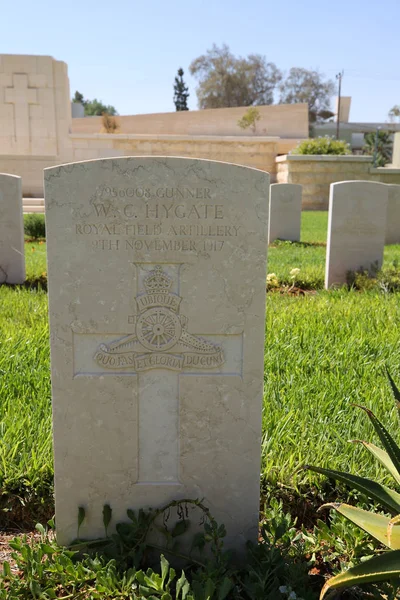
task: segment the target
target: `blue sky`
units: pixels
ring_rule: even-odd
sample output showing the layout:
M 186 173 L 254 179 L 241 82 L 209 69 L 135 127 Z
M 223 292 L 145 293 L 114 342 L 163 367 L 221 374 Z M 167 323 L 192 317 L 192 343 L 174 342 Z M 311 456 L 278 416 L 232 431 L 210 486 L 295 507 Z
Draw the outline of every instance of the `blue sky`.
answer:
M 177 69 L 182 66 L 190 90 L 189 109 L 197 108 L 196 81 L 189 76 L 188 67 L 191 61 L 213 45 L 227 43 L 235 54 L 261 53 L 285 72 L 293 66 L 317 69 L 333 80 L 340 70 L 344 70 L 342 94 L 352 96 L 351 121 L 386 121 L 389 108 L 400 103 L 400 57 L 399 46 L 400 0 L 383 0 L 376 2 L 365 0 L 337 0 L 331 4 L 313 0 L 253 0 L 249 2 L 242 0 L 147 0 L 130 0 L 86 2 L 61 2 L 45 0 L 0 0 L 2 28 L 0 39 L 0 53 L 49 55 L 68 63 L 71 93 L 78 89 L 88 98 L 97 98 L 116 107 L 120 114 L 130 114 L 173 111 L 173 82 Z

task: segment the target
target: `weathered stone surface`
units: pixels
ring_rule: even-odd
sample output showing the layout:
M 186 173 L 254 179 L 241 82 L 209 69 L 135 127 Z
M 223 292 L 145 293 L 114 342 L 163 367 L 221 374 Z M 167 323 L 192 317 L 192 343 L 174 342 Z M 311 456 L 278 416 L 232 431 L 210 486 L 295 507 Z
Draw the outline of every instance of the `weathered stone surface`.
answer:
M 203 498 L 217 520 L 227 525 L 227 545 L 242 551 L 247 539 L 257 540 L 259 497 L 260 449 L 269 174 L 254 169 L 210 161 L 161 157 L 108 159 L 66 165 L 45 170 L 45 186 L 51 338 L 57 535 L 60 543 L 69 543 L 77 534 L 77 508 L 84 505 L 87 517 L 81 531 L 81 537 L 103 536 L 102 507 L 108 502 L 113 510 L 113 524 L 126 518 L 127 508 L 158 507 L 174 498 Z
M 388 197 L 388 186 L 381 183 L 362 181 L 348 181 L 331 184 L 330 189 L 327 250 L 325 281 L 326 289 L 332 285 L 346 283 L 348 271 L 365 270 L 373 272 L 374 268 L 382 266 L 386 226 L 386 217 Z
M 0 283 L 21 284 L 25 281 L 24 231 L 23 226 L 22 197 L 22 185 L 20 177 L 12 175 L 0 173 Z
M 273 184 L 270 188 L 269 225 L 269 244 L 278 239 L 296 241 L 300 241 L 301 217 L 302 195 L 302 186 L 295 184 Z
M 387 217 L 386 229 L 385 244 L 400 244 L 400 185 L 388 185 L 388 194 Z

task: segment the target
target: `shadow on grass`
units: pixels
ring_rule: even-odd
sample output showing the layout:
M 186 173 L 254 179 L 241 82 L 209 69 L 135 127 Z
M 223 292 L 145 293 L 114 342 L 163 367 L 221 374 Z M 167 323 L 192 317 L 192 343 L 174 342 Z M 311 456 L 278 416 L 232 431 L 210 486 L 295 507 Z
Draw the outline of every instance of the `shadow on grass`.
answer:
M 48 288 L 47 276 L 41 275 L 37 277 L 28 278 L 23 284 L 12 284 L 5 282 L 1 283 L 0 286 L 5 286 L 14 289 L 23 289 L 43 291 L 47 292 Z
M 287 240 L 277 239 L 268 245 L 271 247 L 280 247 L 284 246 L 291 247 L 326 247 L 326 242 L 309 242 L 293 241 Z

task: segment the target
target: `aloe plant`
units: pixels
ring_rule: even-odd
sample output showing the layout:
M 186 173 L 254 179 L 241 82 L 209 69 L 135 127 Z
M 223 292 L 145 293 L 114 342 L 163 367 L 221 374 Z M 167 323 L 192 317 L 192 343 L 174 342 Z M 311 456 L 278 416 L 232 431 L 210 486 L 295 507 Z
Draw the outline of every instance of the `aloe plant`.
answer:
M 303 468 L 322 474 L 351 486 L 381 505 L 390 516 L 386 516 L 368 511 L 343 503 L 332 503 L 322 506 L 334 509 L 390 549 L 385 552 L 343 572 L 327 581 L 321 592 L 320 599 L 321 600 L 332 590 L 349 587 L 364 583 L 370 583 L 389 580 L 400 576 L 400 494 L 386 486 L 378 483 L 370 479 L 343 472 L 308 465 Z M 400 448 L 391 435 L 370 409 L 362 406 L 356 405 L 366 412 L 385 450 L 371 443 L 359 440 L 353 441 L 363 445 L 387 470 L 394 479 L 396 484 L 400 485 Z M 398 412 L 400 417 L 400 392 L 389 372 L 387 374 Z

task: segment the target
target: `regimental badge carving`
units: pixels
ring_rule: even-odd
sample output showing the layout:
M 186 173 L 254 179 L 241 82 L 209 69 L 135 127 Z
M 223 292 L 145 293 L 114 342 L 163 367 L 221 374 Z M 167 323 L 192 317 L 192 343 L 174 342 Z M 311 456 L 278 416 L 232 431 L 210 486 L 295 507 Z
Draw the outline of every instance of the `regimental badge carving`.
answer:
M 187 330 L 187 317 L 178 313 L 182 298 L 170 291 L 173 280 L 158 264 L 143 281 L 146 293 L 136 295 L 137 314 L 133 319 L 135 332 L 108 344 L 100 344 L 93 358 L 99 365 L 108 369 L 118 369 L 129 368 L 139 372 L 151 369 L 163 368 L 178 371 L 185 369 L 207 369 L 220 367 L 225 361 L 224 354 L 221 346 L 200 337 L 190 334 Z

